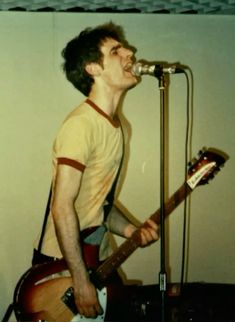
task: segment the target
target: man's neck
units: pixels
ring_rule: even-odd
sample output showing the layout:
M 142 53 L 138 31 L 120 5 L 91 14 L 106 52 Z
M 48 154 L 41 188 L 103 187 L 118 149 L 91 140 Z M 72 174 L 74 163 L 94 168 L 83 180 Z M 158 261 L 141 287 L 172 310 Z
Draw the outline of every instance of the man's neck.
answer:
M 99 91 L 99 93 L 95 93 L 97 92 L 93 90 L 89 95 L 88 98 L 98 106 L 101 110 L 112 118 L 113 118 L 117 110 L 120 100 L 122 93 L 114 95 L 110 95 L 109 93 L 105 92 L 101 94 Z

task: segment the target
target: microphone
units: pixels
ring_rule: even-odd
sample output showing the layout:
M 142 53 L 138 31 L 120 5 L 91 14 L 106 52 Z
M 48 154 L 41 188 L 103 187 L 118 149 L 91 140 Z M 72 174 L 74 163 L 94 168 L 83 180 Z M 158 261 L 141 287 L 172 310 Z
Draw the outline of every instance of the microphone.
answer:
M 155 76 L 160 76 L 165 73 L 166 74 L 184 73 L 184 68 L 186 67 L 178 64 L 179 63 L 169 64 L 158 63 L 140 62 L 140 61 L 133 64 L 132 69 L 131 71 L 134 76 L 148 75 Z

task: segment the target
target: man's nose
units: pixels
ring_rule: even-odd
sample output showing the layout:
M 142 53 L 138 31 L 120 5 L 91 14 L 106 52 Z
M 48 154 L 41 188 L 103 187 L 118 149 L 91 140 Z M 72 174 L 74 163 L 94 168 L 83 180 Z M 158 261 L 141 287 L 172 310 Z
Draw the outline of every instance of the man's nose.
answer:
M 126 57 L 129 58 L 131 58 L 134 54 L 134 52 L 129 48 L 124 48 Z

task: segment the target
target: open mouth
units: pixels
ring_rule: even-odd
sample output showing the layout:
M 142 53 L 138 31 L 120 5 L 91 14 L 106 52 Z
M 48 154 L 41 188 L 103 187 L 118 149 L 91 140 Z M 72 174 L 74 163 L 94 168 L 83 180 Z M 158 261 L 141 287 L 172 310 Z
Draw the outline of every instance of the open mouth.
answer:
M 134 63 L 130 62 L 124 67 L 124 71 L 132 74 L 133 76 L 132 72 L 132 68 L 133 64 Z

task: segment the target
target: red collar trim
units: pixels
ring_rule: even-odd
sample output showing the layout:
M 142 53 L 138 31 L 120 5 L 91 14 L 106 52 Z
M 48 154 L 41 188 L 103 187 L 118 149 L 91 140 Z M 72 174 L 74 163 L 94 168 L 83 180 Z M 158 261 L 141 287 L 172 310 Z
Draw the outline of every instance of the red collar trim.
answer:
M 93 108 L 100 114 L 104 117 L 115 127 L 119 127 L 120 125 L 120 123 L 118 117 L 116 117 L 113 119 L 107 114 L 102 110 L 92 101 L 88 98 L 87 98 L 85 102 L 91 106 Z

